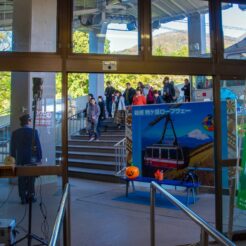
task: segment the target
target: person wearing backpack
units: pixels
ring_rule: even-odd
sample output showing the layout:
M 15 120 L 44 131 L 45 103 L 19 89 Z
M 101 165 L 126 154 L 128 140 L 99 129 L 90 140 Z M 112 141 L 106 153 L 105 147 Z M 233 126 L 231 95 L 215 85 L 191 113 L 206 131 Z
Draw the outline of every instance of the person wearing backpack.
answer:
M 107 86 L 105 90 L 105 93 L 104 94 L 106 98 L 106 108 L 108 113 L 108 117 L 112 117 L 112 107 L 113 99 L 113 95 L 115 91 L 115 88 L 112 86 L 110 81 L 109 80 L 106 84 Z
M 163 81 L 163 90 L 162 97 L 163 95 L 163 100 L 165 103 L 169 103 L 173 102 L 173 97 L 175 97 L 175 91 L 174 86 L 170 83 L 169 79 L 170 78 L 166 76 Z

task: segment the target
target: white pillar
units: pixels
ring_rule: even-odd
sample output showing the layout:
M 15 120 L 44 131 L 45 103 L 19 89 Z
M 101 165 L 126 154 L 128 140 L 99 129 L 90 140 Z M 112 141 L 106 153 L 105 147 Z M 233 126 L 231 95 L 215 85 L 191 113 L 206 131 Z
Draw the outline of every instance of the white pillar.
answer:
M 189 56 L 192 57 L 200 57 L 201 55 L 206 53 L 206 32 L 205 19 L 205 15 L 203 14 L 195 13 L 197 14 L 192 14 L 192 15 L 188 17 L 188 34 L 189 52 Z
M 95 29 L 89 33 L 89 52 L 93 54 L 104 54 L 105 37 L 107 29 L 107 24 L 103 24 L 101 30 L 97 30 Z M 92 93 L 96 99 L 99 96 L 103 96 L 104 94 L 104 74 L 89 74 L 89 93 Z
M 39 52 L 56 52 L 57 14 L 57 0 L 14 0 L 13 25 L 13 50 L 22 52 L 24 51 L 28 52 L 32 51 Z M 19 127 L 19 116 L 24 113 L 24 108 L 32 117 L 32 102 L 33 98 L 32 91 L 32 83 L 33 77 L 41 77 L 43 80 L 43 95 L 41 100 L 38 105 L 38 109 L 45 113 L 48 110 L 53 109 L 52 116 L 49 126 L 41 126 L 40 122 L 37 121 L 37 128 L 40 134 L 40 138 L 43 152 L 43 164 L 55 164 L 55 104 L 56 88 L 55 73 L 32 73 L 24 72 L 20 73 L 14 72 L 12 74 L 11 89 L 11 131 L 12 131 Z

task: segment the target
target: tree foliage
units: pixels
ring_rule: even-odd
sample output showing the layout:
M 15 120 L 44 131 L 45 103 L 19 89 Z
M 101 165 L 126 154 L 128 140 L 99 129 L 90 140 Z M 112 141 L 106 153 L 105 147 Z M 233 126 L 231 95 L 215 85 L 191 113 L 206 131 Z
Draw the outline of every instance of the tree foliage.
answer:
M 0 108 L 0 114 L 2 114 L 5 112 L 9 111 L 10 107 L 10 103 L 11 87 L 11 73 L 9 72 L 0 72 L 0 97 L 1 101 Z
M 149 84 L 155 88 L 155 89 L 159 89 L 163 86 L 162 83 L 164 75 L 151 75 L 129 74 L 105 74 L 104 78 L 106 82 L 107 81 L 111 81 L 114 87 L 121 91 L 125 90 L 125 85 L 127 82 L 131 82 L 132 87 L 136 88 L 139 81 L 143 82 L 145 84 Z M 76 74 L 74 73 L 69 75 L 68 82 L 68 93 L 71 97 L 75 98 L 83 95 L 88 94 L 89 74 L 82 73 Z M 79 31 L 75 31 L 73 34 L 73 53 L 89 53 L 89 37 L 88 33 L 83 32 Z M 188 56 L 188 46 L 183 46 L 178 50 L 172 52 L 171 56 Z M 158 56 L 164 56 L 167 52 L 164 47 L 160 45 L 160 46 L 156 47 L 152 54 Z M 107 39 L 105 40 L 104 53 L 106 54 L 110 54 L 110 43 Z M 170 76 L 176 81 L 177 79 L 180 83 L 184 79 L 180 76 Z M 60 75 L 57 76 L 58 80 L 60 82 Z

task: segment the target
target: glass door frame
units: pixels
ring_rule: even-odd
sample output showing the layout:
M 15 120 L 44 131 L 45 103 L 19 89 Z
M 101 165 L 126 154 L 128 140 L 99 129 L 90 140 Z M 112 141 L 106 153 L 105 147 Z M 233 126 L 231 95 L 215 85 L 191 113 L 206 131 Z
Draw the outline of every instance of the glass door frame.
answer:
M 222 130 L 221 113 L 221 92 L 220 94 L 221 82 L 223 80 L 246 80 L 246 76 L 223 75 L 219 76 L 219 75 L 214 77 L 213 89 L 214 103 L 215 127 L 214 155 L 215 167 L 215 206 L 216 216 L 215 214 L 216 227 L 219 231 L 223 232 L 223 202 L 222 198 L 223 194 L 222 179 L 222 167 L 231 167 L 236 166 L 237 159 L 233 159 L 223 160 L 222 155 L 222 133 L 221 128 Z M 246 239 L 246 229 L 241 231 L 235 231 L 232 236 L 233 240 L 237 240 L 242 238 Z

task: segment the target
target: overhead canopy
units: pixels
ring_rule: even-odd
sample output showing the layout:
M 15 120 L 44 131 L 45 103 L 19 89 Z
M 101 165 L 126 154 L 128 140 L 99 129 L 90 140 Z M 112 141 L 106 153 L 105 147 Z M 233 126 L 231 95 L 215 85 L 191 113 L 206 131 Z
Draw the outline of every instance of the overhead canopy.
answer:
M 99 0 L 90 1 L 80 0 L 76 0 L 74 8 L 74 27 L 77 27 L 81 29 L 86 28 L 95 28 L 101 25 L 101 23 L 117 23 L 121 24 L 123 23 L 128 24 L 127 29 L 131 31 L 133 26 L 129 24 L 135 23 L 135 28 L 137 27 L 138 19 L 138 0 L 109 0 L 105 1 Z M 152 0 L 152 17 L 153 27 L 157 28 L 156 22 L 163 23 L 169 22 L 175 20 L 179 20 L 184 18 L 190 15 L 197 14 L 203 14 L 208 13 L 209 9 L 208 1 L 196 0 L 186 0 L 182 1 L 178 0 Z M 232 6 L 232 4 L 223 4 L 223 9 L 228 8 Z
M 241 59 L 246 59 L 246 35 L 242 40 L 231 46 L 225 49 L 225 54 L 226 58 L 235 58 L 237 56 L 241 56 Z
M 132 30 L 137 27 L 138 19 L 138 0 L 74 0 L 74 13 L 73 11 L 74 28 L 86 29 L 91 28 L 99 28 L 104 23 L 123 23 L 128 24 L 128 30 Z M 158 21 L 161 23 L 169 22 L 174 20 L 178 20 L 193 14 L 198 13 L 203 14 L 208 12 L 208 2 L 200 0 L 152 0 L 152 22 Z M 12 30 L 13 8 L 13 0 L 0 0 L 0 30 Z M 223 8 L 228 8 L 232 6 L 232 4 L 223 4 Z M 245 10 L 245 5 L 239 5 L 241 10 Z

